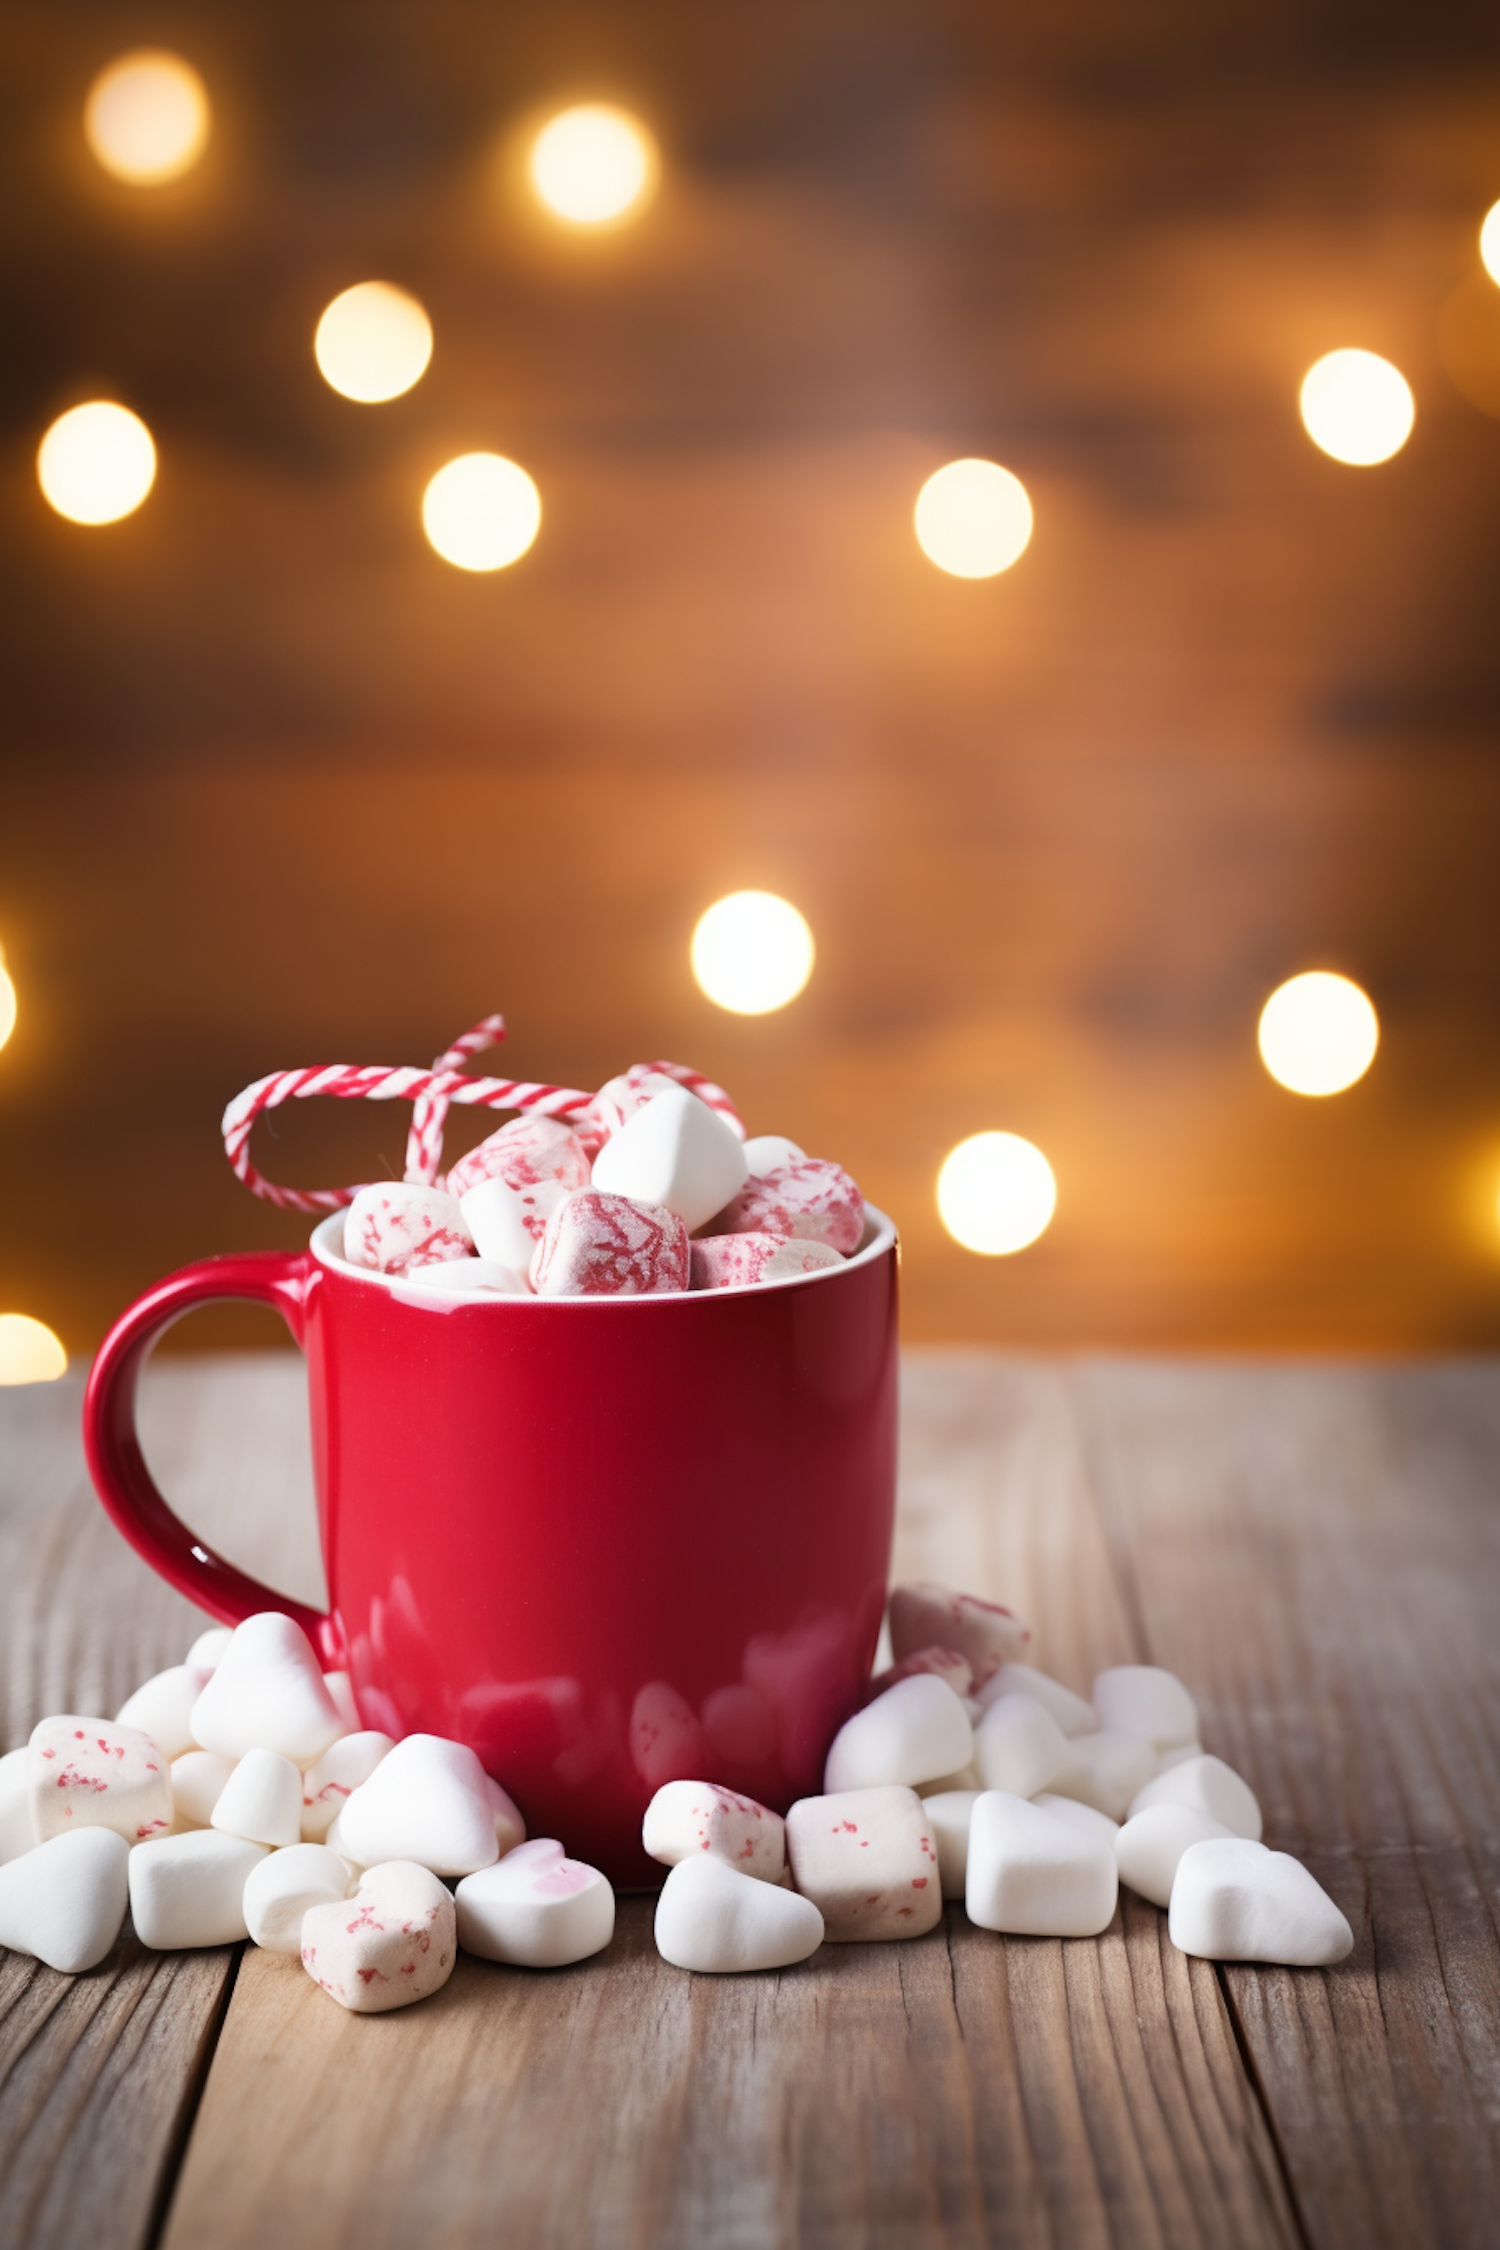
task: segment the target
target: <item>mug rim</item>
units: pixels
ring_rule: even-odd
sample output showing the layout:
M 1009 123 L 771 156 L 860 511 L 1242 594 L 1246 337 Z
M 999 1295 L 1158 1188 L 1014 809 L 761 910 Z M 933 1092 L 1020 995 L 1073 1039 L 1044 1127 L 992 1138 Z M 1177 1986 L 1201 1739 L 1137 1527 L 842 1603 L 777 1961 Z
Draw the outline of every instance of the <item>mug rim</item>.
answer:
M 312 1230 L 309 1250 L 325 1270 L 384 1291 L 401 1304 L 442 1312 L 479 1307 L 501 1311 L 521 1305 L 560 1307 L 668 1306 L 800 1289 L 832 1281 L 851 1270 L 874 1263 L 898 1245 L 898 1233 L 893 1219 L 866 1200 L 864 1238 L 858 1248 L 836 1265 L 773 1281 L 741 1284 L 709 1290 L 677 1290 L 646 1294 L 617 1295 L 499 1296 L 486 1292 L 429 1291 L 413 1285 L 404 1278 L 353 1265 L 336 1245 L 346 1217 L 343 1208 L 328 1215 Z

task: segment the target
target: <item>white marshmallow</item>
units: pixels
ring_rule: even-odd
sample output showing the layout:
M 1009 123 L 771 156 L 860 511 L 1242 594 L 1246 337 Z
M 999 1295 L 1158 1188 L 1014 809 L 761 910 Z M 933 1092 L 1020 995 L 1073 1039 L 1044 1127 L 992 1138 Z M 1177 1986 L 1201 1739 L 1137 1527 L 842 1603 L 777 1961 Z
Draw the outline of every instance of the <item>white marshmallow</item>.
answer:
M 1262 1834 L 1262 1816 L 1259 1804 L 1248 1784 L 1227 1763 L 1212 1755 L 1200 1755 L 1155 1776 L 1138 1789 L 1129 1806 L 1130 1817 L 1152 1805 L 1166 1803 L 1184 1804 L 1210 1815 L 1236 1835 L 1258 1841 Z
M 965 1897 L 967 1874 L 968 1838 L 973 1807 L 982 1792 L 976 1788 L 948 1790 L 923 1797 L 922 1804 L 937 1848 L 942 1896 L 946 1900 L 957 1900 Z
M 234 1769 L 234 1761 L 216 1752 L 193 1750 L 174 1760 L 171 1769 L 171 1783 L 176 1824 L 203 1827 L 210 1825 L 215 1806 Z
M 432 1186 L 405 1181 L 375 1183 L 359 1190 L 346 1211 L 342 1240 L 344 1257 L 353 1265 L 402 1277 L 418 1267 L 473 1255 L 474 1244 L 457 1198 Z
M 1156 1758 L 1150 1743 L 1138 1735 L 1102 1731 L 1069 1739 L 1068 1762 L 1051 1783 L 1055 1791 L 1093 1806 L 1117 1822 L 1125 1817 L 1138 1792 L 1155 1772 Z
M 1105 1839 L 1114 1850 L 1120 1830 L 1119 1823 L 1087 1802 L 1051 1792 L 1041 1792 L 1031 1800 L 1038 1808 L 1071 1825 L 1084 1834 Z
M 1045 1707 L 1066 1737 L 1095 1732 L 1098 1724 L 1092 1704 L 1060 1682 L 1029 1664 L 1005 1662 L 997 1669 L 978 1691 L 978 1701 L 986 1708 L 1005 1694 L 1027 1694 Z
M 1163 1668 L 1145 1665 L 1126 1665 L 1109 1668 L 1095 1676 L 1092 1697 L 1099 1730 L 1133 1733 L 1146 1737 L 1158 1751 L 1197 1739 L 1199 1714 L 1193 1697 L 1178 1677 Z
M 526 1839 L 525 1823 L 518 1809 L 508 1794 L 487 1772 L 484 1777 L 486 1793 L 491 1806 L 498 1853 L 502 1858 L 520 1846 Z
M 492 1866 L 463 1878 L 455 1894 L 458 1942 L 466 1951 L 487 1959 L 538 1968 L 562 1966 L 593 1956 L 607 1946 L 613 1934 L 615 1913 L 613 1888 L 597 1870 L 566 1857 L 560 1841 L 536 1838 L 517 1847 Z
M 763 1177 L 792 1163 L 805 1161 L 806 1152 L 790 1139 L 778 1134 L 767 1134 L 752 1137 L 744 1143 L 744 1153 L 749 1177 Z
M 480 1256 L 416 1268 L 403 1277 L 404 1287 L 426 1294 L 447 1297 L 529 1296 L 531 1292 L 525 1266 L 517 1269 L 487 1253 Z M 479 1220 L 471 1217 L 470 1222 L 478 1236 Z M 476 1189 L 467 1201 L 477 1198 L 483 1191 Z M 503 1186 L 498 1180 L 485 1185 Z M 528 1237 L 527 1266 L 531 1248 Z
M 925 1805 L 909 1788 L 889 1786 L 826 1794 L 797 1801 L 786 1815 L 787 1846 L 795 1887 L 817 1905 L 824 1918 L 826 1936 L 833 1941 L 883 1940 L 919 1936 L 941 1918 L 942 1897 L 937 1850 Z
M 214 1626 L 199 1634 L 187 1652 L 183 1660 L 187 1667 L 210 1671 L 217 1667 L 233 1636 L 233 1628 L 228 1626 Z
M 301 1772 L 290 1760 L 271 1750 L 252 1749 L 238 1762 L 215 1803 L 210 1825 L 220 1832 L 277 1848 L 294 1845 L 300 1840 L 303 1790 Z
M 1016 1694 L 1000 1697 L 986 1709 L 974 1733 L 974 1761 L 984 1788 L 1028 1798 L 1055 1784 L 1070 1765 L 1070 1744 L 1044 1705 L 1030 1696 Z
M 493 1863 L 498 1855 L 494 1812 L 483 1767 L 471 1748 L 429 1734 L 413 1734 L 398 1742 L 347 1799 L 338 1817 L 339 1843 L 356 1864 L 372 1870 L 385 1862 L 412 1862 L 440 1875 L 465 1875 Z
M 557 1178 L 519 1188 L 497 1174 L 468 1189 L 459 1199 L 463 1217 L 472 1234 L 480 1260 L 503 1271 L 527 1275 L 537 1244 L 553 1211 L 574 1188 Z
M 824 1921 L 816 1904 L 809 1898 L 770 1884 L 751 1880 L 719 1860 L 701 1856 L 679 1862 L 671 1870 L 661 1892 L 655 1915 L 655 1940 L 662 1958 L 679 1968 L 713 1974 L 784 1968 L 809 1958 L 824 1938 Z
M 893 1659 L 898 1662 L 911 1653 L 935 1645 L 952 1648 L 966 1657 L 972 1670 L 973 1692 L 977 1693 L 1002 1663 L 1018 1656 L 1030 1636 L 1028 1627 L 1008 1608 L 957 1592 L 935 1581 L 919 1581 L 892 1589 L 888 1612 Z
M 127 1906 L 130 1847 L 116 1831 L 102 1827 L 80 1827 L 51 1838 L 0 1866 L 0 1946 L 36 1957 L 55 1970 L 71 1975 L 97 1966 L 114 1947 Z
M 0 1757 L 0 1865 L 31 1851 L 38 1842 L 32 1823 L 31 1799 L 27 1777 L 29 1752 L 23 1747 Z
M 393 1746 L 392 1737 L 377 1730 L 363 1730 L 342 1736 L 301 1778 L 301 1836 L 308 1842 L 324 1841 L 332 1824 L 353 1790 L 367 1781 Z
M 642 1844 L 648 1855 L 669 1867 L 700 1853 L 717 1859 L 743 1873 L 779 1885 L 786 1877 L 785 1825 L 780 1816 L 759 1803 L 714 1784 L 681 1780 L 668 1783 L 655 1793 L 643 1819 Z
M 248 1936 L 242 1899 L 250 1871 L 268 1855 L 262 1845 L 207 1828 L 143 1843 L 129 1854 L 130 1905 L 136 1932 L 143 1944 L 157 1950 L 178 1950 L 231 1943 Z
M 987 1791 L 972 1809 L 965 1904 L 970 1919 L 979 1926 L 1008 1933 L 1056 1937 L 1086 1937 L 1102 1933 L 1114 1915 L 1117 1895 L 1116 1861 L 1109 1839 L 1085 1835 L 1078 1828 L 1007 1792 Z
M 622 1124 L 600 1151 L 593 1165 L 593 1188 L 674 1211 L 690 1231 L 702 1226 L 730 1201 L 749 1177 L 744 1144 L 723 1119 L 684 1087 L 674 1086 L 654 1096 Z
M 313 1763 L 345 1729 L 306 1636 L 291 1618 L 274 1610 L 252 1616 L 236 1628 L 229 1645 L 190 1713 L 193 1737 L 201 1747 L 237 1759 L 255 1747 L 274 1750 L 303 1768 Z
M 364 1723 L 357 1706 L 350 1676 L 346 1670 L 333 1670 L 324 1673 L 324 1684 L 335 1706 L 346 1733 L 356 1733 L 364 1730 Z
M 32 1827 L 38 1842 L 86 1825 L 112 1828 L 130 1844 L 167 1834 L 173 1817 L 168 1760 L 145 1734 L 132 1727 L 76 1715 L 58 1715 L 41 1720 L 29 1738 L 27 1771 Z
M 1196 1740 L 1159 1751 L 1157 1759 L 1157 1772 L 1161 1773 L 1205 1754 L 1201 1742 Z
M 340 1902 L 346 1897 L 350 1886 L 349 1869 L 338 1855 L 319 1843 L 305 1843 L 274 1851 L 250 1870 L 244 1885 L 243 1911 L 250 1938 L 265 1950 L 288 1955 L 300 1955 L 303 1917 L 311 1907 Z
M 912 1786 L 950 1773 L 966 1764 L 975 1753 L 974 1733 L 960 1697 L 936 1674 L 924 1672 L 902 1679 L 848 1719 L 836 1734 L 827 1754 L 824 1776 L 824 1793 L 891 1785 Z
M 1117 1833 L 1115 1847 L 1121 1882 L 1159 1907 L 1168 1907 L 1177 1867 L 1185 1851 L 1197 1842 L 1230 1836 L 1233 1832 L 1207 1814 L 1188 1805 L 1166 1803 L 1149 1806 L 1134 1814 Z
M 449 1981 L 456 1957 L 456 1919 L 453 1899 L 434 1873 L 415 1863 L 399 1860 L 368 1868 L 351 1899 L 308 1908 L 303 1915 L 301 1957 L 304 1968 L 329 1995 L 352 2012 L 379 2013 L 423 1999 Z
M 116 1714 L 116 1722 L 134 1728 L 147 1735 L 170 1763 L 196 1746 L 189 1722 L 190 1714 L 213 1668 L 183 1664 L 154 1675 L 133 1692 Z
M 1185 1952 L 1211 1960 L 1257 1961 L 1291 1966 L 1328 1966 L 1345 1958 L 1353 1948 L 1353 1931 L 1339 1908 L 1300 1861 L 1245 1838 L 1236 1836 L 1193 1843 L 1181 1854 L 1172 1888 L 1168 1928 L 1173 1943 Z

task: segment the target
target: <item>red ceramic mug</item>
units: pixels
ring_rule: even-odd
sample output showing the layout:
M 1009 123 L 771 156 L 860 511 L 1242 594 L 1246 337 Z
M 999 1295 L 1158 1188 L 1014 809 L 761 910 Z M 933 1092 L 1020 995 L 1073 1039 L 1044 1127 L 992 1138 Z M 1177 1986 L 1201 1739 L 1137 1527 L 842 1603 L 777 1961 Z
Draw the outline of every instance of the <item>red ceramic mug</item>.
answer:
M 642 1812 L 669 1778 L 713 1778 L 780 1808 L 819 1787 L 828 1741 L 858 1700 L 875 1650 L 888 1570 L 895 1489 L 897 1250 L 892 1222 L 869 1208 L 863 1246 L 839 1267 L 755 1288 L 622 1299 L 453 1299 L 351 1266 L 341 1257 L 342 1213 L 319 1225 L 307 1251 L 219 1257 L 186 1268 L 147 1291 L 115 1324 L 95 1360 L 84 1407 L 84 1441 L 97 1491 L 120 1531 L 171 1584 L 227 1624 L 272 1607 L 297 1618 L 327 1666 L 348 1668 L 364 1722 L 397 1735 L 421 1730 L 468 1742 L 521 1806 L 531 1834 L 555 1835 L 623 1887 L 661 1879 L 639 1846 Z M 138 1374 L 156 1337 L 194 1305 L 243 1297 L 275 1306 L 307 1355 L 316 1492 L 331 1609 L 323 1616 L 257 1582 L 209 1551 L 172 1512 L 147 1471 L 134 1421 Z

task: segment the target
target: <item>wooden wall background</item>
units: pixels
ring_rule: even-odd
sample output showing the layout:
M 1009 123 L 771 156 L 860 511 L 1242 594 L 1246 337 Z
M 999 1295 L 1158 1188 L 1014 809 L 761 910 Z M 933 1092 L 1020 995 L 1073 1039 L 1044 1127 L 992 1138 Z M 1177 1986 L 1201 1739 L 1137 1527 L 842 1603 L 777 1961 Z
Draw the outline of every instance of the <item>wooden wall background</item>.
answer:
M 0 565 L 5 633 L 0 929 L 24 1014 L 0 1065 L 0 1297 L 87 1349 L 128 1294 L 179 1260 L 299 1233 L 243 1196 L 217 1153 L 223 1100 L 270 1067 L 319 1059 L 421 1061 L 487 1008 L 509 1012 L 514 1069 L 588 1083 L 646 1053 L 694 1060 L 739 1091 L 752 1122 L 841 1157 L 903 1224 L 911 1334 L 1150 1344 L 1456 1345 L 1500 1340 L 1500 943 L 1497 939 L 1500 430 L 1444 373 L 1442 309 L 1475 282 L 1477 221 L 1500 192 L 1500 22 L 1489 7 L 1315 0 L 767 0 L 747 10 L 676 0 L 149 4 L 13 0 L 4 15 Z M 598 242 L 559 237 L 504 185 L 506 136 L 550 104 L 593 94 L 638 107 L 664 145 L 664 191 L 642 224 Z M 179 45 L 210 83 L 219 130 L 200 172 L 151 196 L 110 184 L 82 150 L 80 102 L 99 64 L 142 40 Z M 701 907 L 743 883 L 785 890 L 811 918 L 821 955 L 809 993 L 784 1015 L 733 1020 L 696 995 L 685 944 Z M 1346 968 L 1377 1000 L 1385 1045 L 1367 1082 L 1332 1103 L 1296 1101 L 1261 1072 L 1254 1021 L 1270 986 L 1309 965 Z M 47 513 L 31 468 L 39 432 L 63 406 L 104 391 L 138 408 L 162 449 L 157 491 L 127 524 L 85 532 Z M 986 1125 L 1033 1136 L 1060 1177 L 1053 1231 L 1018 1259 L 975 1260 L 941 1235 L 931 1183 L 950 1143 Z M 929 469 L 967 451 L 1009 463 L 1035 498 L 1035 543 L 1013 573 L 977 586 L 939 576 L 915 549 L 909 506 Z M 476 445 L 514 454 L 541 485 L 543 535 L 517 569 L 469 580 L 430 555 L 416 509 L 432 468 Z M 356 408 L 316 377 L 310 330 L 335 290 L 376 275 L 413 287 L 435 319 L 434 365 L 405 400 Z M 1305 366 L 1348 342 L 1394 357 L 1417 391 L 1416 435 L 1393 464 L 1356 472 L 1314 452 L 1295 413 Z M 309 1183 L 366 1176 L 401 1153 L 397 1119 L 288 1115 L 269 1169 Z

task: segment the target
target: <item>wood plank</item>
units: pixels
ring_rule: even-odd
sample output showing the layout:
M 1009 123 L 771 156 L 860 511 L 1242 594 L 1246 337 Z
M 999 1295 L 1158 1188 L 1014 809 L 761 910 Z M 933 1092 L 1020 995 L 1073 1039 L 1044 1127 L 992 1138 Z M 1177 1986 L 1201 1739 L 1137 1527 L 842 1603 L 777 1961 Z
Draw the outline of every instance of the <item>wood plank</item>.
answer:
M 166 2250 L 281 2245 L 527 2244 L 758 2249 L 762 2245 L 1077 2245 L 1290 2246 L 1297 2230 L 1214 1971 L 1171 1952 L 1156 1913 L 1130 1901 L 1099 1942 L 1000 1941 L 951 1909 L 944 1929 L 910 1946 L 825 1947 L 811 1964 L 773 1978 L 711 1979 L 674 1972 L 654 1954 L 648 1900 L 625 1900 L 616 1943 L 604 1961 L 537 1977 L 463 1959 L 443 1995 L 413 2011 L 365 2021 L 331 2007 L 295 1964 L 249 1953 L 234 1991 L 166 2229 Z M 1039 1649 L 1076 1678 L 1135 1647 L 1057 1369 L 944 1354 L 909 1369 L 900 1569 L 952 1573 L 1031 1608 Z
M 167 1956 L 142 1948 L 128 1924 L 114 1952 L 94 1973 L 69 1979 L 24 1956 L 0 1952 L 0 2241 L 34 2250 L 134 2250 L 152 2237 L 229 1989 L 237 1948 Z M 72 1375 L 53 1386 L 0 1392 L 0 1742 L 13 1747 L 45 1712 L 69 1708 L 108 1716 L 143 1677 L 180 1657 L 206 1620 L 140 1563 L 110 1526 L 88 1483 L 77 1430 L 82 1381 Z M 180 1498 L 195 1525 L 272 1572 L 297 1570 L 306 1539 L 281 1495 L 296 1492 L 300 1365 L 288 1355 L 191 1374 L 174 1368 L 148 1374 L 148 1449 L 166 1490 Z
M 1266 2099 L 1312 2242 L 1321 2245 L 1490 2245 L 1500 2198 L 1500 1993 L 1495 1907 L 1500 1869 L 1500 1535 L 1500 1372 L 1491 1364 L 1379 1369 L 1176 1368 L 1101 1363 L 1077 1378 L 1099 1493 L 1151 1657 L 1181 1670 L 1201 1694 L 1207 1742 L 1247 1773 L 1265 1806 L 1268 1841 L 1304 1856 L 1350 1917 L 1358 1941 L 1350 1962 L 1329 1973 L 1227 1968 L 1223 1980 Z

